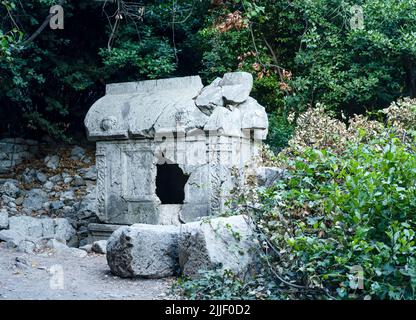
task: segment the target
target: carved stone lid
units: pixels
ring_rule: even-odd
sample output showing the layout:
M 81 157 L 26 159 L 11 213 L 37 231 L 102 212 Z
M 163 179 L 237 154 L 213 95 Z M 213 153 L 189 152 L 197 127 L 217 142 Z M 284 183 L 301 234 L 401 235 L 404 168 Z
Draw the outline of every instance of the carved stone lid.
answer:
M 147 81 L 110 84 L 106 86 L 106 95 L 94 103 L 90 109 L 85 119 L 85 125 L 87 129 L 88 139 L 95 140 L 130 139 L 151 138 L 159 132 L 167 132 L 190 131 L 196 129 L 207 131 L 217 131 L 220 135 L 242 136 L 242 129 L 256 129 L 261 132 L 260 137 L 264 139 L 267 134 L 268 123 L 266 111 L 253 98 L 249 97 L 253 82 L 251 74 L 243 72 L 227 73 L 222 79 L 218 78 L 208 86 L 204 87 L 199 76 L 195 76 Z

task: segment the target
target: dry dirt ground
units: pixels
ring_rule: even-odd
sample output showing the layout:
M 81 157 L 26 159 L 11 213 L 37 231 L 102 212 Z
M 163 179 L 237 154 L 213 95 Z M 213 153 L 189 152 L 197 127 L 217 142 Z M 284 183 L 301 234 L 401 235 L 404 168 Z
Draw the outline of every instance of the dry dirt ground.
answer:
M 86 257 L 82 258 L 71 256 L 59 256 L 50 253 L 36 254 L 28 254 L 5 248 L 0 243 L 0 300 L 9 299 L 47 300 L 72 299 L 104 300 L 135 299 L 145 300 L 154 299 L 166 299 L 174 279 L 151 280 L 135 279 L 123 279 L 112 275 L 107 265 L 105 255 L 90 254 Z

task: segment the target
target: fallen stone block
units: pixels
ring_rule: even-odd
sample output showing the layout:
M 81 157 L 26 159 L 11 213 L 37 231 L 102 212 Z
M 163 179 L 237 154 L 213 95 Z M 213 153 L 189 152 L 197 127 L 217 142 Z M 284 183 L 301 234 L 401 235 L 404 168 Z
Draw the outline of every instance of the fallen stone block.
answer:
M 217 218 L 209 220 L 189 223 L 182 225 L 179 240 L 179 262 L 183 275 L 190 277 L 198 277 L 200 272 L 215 269 L 230 270 L 237 274 L 244 275 L 248 272 L 252 263 L 252 251 L 254 247 L 252 227 L 243 215 L 224 218 Z
M 152 225 L 140 224 L 135 224 L 128 227 L 122 227 L 115 231 L 109 239 L 107 245 L 107 261 L 112 273 L 118 276 L 124 277 L 160 278 L 177 275 L 179 270 L 178 255 L 178 244 L 179 228 L 175 226 Z

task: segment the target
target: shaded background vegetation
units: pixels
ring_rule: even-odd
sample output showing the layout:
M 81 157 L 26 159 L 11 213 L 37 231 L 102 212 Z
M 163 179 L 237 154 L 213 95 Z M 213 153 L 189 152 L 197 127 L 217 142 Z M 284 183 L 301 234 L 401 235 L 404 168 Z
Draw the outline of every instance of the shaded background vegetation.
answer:
M 48 25 L 35 39 L 28 41 L 48 15 L 50 6 L 60 2 L 52 0 L 2 0 L 0 6 L 0 135 L 5 136 L 27 136 L 38 137 L 46 133 L 59 140 L 80 139 L 84 137 L 83 118 L 91 104 L 104 94 L 106 83 L 200 74 L 206 84 L 224 72 L 240 70 L 251 72 L 255 79 L 253 95 L 268 111 L 271 125 L 269 143 L 277 150 L 286 144 L 293 130 L 286 117 L 291 112 L 299 112 L 318 102 L 339 116 L 342 111 L 346 116 L 385 107 L 393 100 L 401 96 L 415 96 L 416 18 L 416 2 L 412 0 L 397 1 L 393 0 L 235 0 L 231 1 L 213 0 L 130 1 L 144 7 L 143 15 L 138 19 L 136 7 L 126 7 L 124 1 L 63 1 L 65 12 L 65 30 L 51 30 Z M 351 6 L 356 4 L 362 5 L 364 12 L 364 29 L 350 30 Z

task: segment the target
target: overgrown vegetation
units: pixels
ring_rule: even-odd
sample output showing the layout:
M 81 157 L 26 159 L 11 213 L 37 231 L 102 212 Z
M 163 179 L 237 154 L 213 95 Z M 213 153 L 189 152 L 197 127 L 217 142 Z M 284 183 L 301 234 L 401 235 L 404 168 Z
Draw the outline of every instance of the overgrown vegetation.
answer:
M 48 133 L 52 138 L 67 141 L 85 136 L 82 120 L 91 104 L 103 95 L 106 83 L 199 74 L 206 84 L 226 72 L 240 70 L 250 72 L 255 79 L 252 94 L 268 111 L 270 123 L 268 144 L 279 156 L 270 158 L 270 163 L 287 169 L 287 178 L 266 189 L 251 189 L 239 199 L 240 212 L 249 213 L 256 222 L 266 245 L 264 273 L 249 283 L 243 283 L 233 275 L 210 272 L 197 282 L 183 282 L 184 293 L 193 298 L 219 297 L 226 298 L 337 298 L 414 299 L 416 286 L 415 233 L 415 148 L 416 102 L 412 100 L 416 95 L 416 2 L 412 0 L 235 0 L 116 1 L 104 3 L 99 1 L 0 0 L 0 135 L 24 136 Z M 65 30 L 38 29 L 49 15 L 49 7 L 62 2 L 65 9 Z M 352 289 L 352 267 L 364 270 L 364 290 Z M 364 19 L 361 26 L 355 27 L 357 17 L 353 5 L 361 6 Z M 390 104 L 405 95 L 411 98 Z

